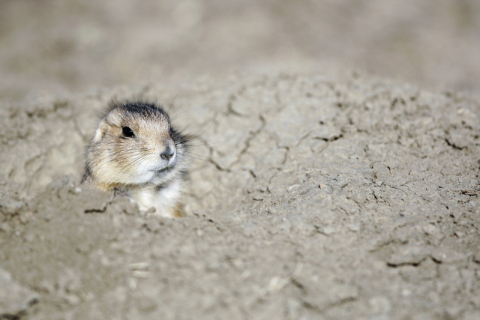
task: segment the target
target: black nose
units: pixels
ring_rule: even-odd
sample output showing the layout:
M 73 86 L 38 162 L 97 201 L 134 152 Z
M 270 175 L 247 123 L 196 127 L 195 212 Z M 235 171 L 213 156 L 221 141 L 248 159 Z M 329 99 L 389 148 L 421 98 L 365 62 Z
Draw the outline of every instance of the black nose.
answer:
M 169 146 L 167 146 L 164 152 L 160 154 L 160 157 L 163 159 L 167 160 L 171 159 L 174 155 L 175 154 L 175 150 Z

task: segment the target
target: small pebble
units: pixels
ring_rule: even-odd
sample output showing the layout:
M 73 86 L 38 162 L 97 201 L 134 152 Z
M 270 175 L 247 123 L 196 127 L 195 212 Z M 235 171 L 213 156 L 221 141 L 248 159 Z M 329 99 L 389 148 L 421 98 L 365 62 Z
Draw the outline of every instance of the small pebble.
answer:
M 336 231 L 334 227 L 328 226 L 327 228 L 326 226 L 323 230 L 323 233 L 326 235 L 330 235 L 335 233 Z
M 422 228 L 424 232 L 428 235 L 432 235 L 437 233 L 438 231 L 437 227 L 433 226 L 435 225 L 429 224 L 424 226 L 422 227 L 424 228 Z
M 458 231 L 454 233 L 456 234 L 455 235 L 459 238 L 461 238 L 465 236 L 465 232 Z
M 411 290 L 407 289 L 403 289 L 401 292 L 401 294 L 403 297 L 407 297 L 411 295 Z
M 296 185 L 292 185 L 288 187 L 287 191 L 290 192 L 291 190 L 300 186 L 299 184 L 294 184 Z
M 276 214 L 279 212 L 274 208 L 269 208 L 268 211 L 270 214 Z
M 352 224 L 353 225 L 349 225 L 348 228 L 350 231 L 357 232 L 361 229 L 360 228 L 358 225 Z
M 145 261 L 141 262 L 133 263 L 132 262 L 129 266 L 131 270 L 144 270 L 148 269 L 149 265 L 149 262 Z

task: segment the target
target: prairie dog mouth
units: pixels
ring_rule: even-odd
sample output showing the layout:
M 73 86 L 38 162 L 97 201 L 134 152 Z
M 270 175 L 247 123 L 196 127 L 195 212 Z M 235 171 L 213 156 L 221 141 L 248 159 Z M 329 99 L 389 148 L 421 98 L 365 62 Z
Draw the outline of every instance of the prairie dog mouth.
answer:
M 172 163 L 167 165 L 163 167 L 158 167 L 151 170 L 150 171 L 157 173 L 162 173 L 167 172 L 175 168 L 176 162 L 174 162 Z
M 162 173 L 160 172 L 165 172 L 173 168 L 175 166 L 165 166 L 165 167 L 157 169 L 158 168 L 154 169 L 153 169 L 149 171 L 155 172 Z

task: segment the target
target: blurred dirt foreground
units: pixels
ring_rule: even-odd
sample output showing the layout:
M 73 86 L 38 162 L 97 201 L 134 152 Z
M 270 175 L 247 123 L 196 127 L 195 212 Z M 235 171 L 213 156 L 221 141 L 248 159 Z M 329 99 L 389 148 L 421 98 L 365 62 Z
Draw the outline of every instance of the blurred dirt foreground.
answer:
M 433 42 L 431 23 L 452 23 L 451 13 L 465 24 L 465 30 L 439 33 L 447 43 L 461 33 L 456 41 L 472 49 L 479 44 L 472 40 L 479 19 L 468 19 L 479 5 L 473 1 L 421 1 L 426 7 L 407 1 L 344 1 L 316 2 L 300 1 L 298 6 L 286 1 L 223 5 L 192 1 L 136 6 L 127 1 L 104 1 L 101 5 L 80 1 L 7 1 L 0 3 L 0 73 L 0 126 L 0 319 L 363 319 L 480 319 L 480 98 L 460 90 L 477 90 L 480 66 L 469 62 L 468 54 L 434 75 L 426 64 L 398 53 L 398 66 L 380 58 L 389 56 L 381 45 L 378 50 L 378 74 L 403 77 L 412 84 L 345 68 L 362 56 L 354 42 L 375 39 L 385 46 L 392 37 L 381 38 L 377 32 L 356 28 L 379 12 L 398 19 L 436 10 L 432 13 L 383 31 L 416 30 L 420 33 L 394 44 L 416 56 L 417 48 L 408 44 Z M 83 152 L 96 127 L 96 113 L 112 99 L 155 99 L 166 106 L 177 126 L 199 136 L 192 151 L 185 205 L 187 218 L 161 219 L 144 215 L 127 200 L 81 186 Z M 329 42 L 330 55 L 318 56 L 322 40 L 314 43 L 308 55 L 302 40 L 294 35 L 301 24 L 323 24 L 317 37 L 334 40 L 348 34 L 351 41 Z M 458 45 L 446 52 L 425 50 L 425 58 L 434 53 L 454 58 Z M 367 69 L 371 57 L 366 53 L 356 69 Z M 449 90 L 435 93 L 431 88 L 439 86 L 449 82 Z M 152 33 L 151 23 L 164 28 L 164 33 Z M 316 59 L 326 66 L 312 72 Z M 292 18 L 295 13 L 305 15 L 301 20 Z M 369 28 L 382 25 L 373 19 Z M 164 11 L 168 19 L 154 17 Z

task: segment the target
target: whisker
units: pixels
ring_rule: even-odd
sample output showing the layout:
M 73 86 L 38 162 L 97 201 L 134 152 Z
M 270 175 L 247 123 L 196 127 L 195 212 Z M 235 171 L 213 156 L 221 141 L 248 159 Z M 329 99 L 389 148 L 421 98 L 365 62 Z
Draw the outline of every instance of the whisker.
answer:
M 169 109 L 172 110 L 173 104 L 176 99 L 178 96 L 180 92 L 178 91 L 175 95 L 174 97 L 168 106 Z

